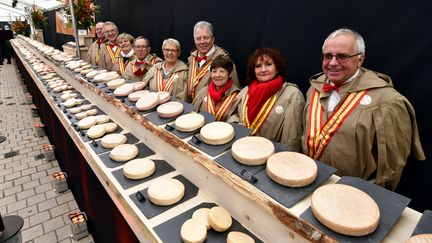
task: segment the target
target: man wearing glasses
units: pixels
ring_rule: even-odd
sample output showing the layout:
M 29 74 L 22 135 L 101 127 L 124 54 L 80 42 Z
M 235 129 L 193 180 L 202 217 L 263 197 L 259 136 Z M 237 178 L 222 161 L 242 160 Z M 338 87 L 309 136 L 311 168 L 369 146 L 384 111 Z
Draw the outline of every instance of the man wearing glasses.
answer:
M 117 42 L 118 33 L 118 29 L 116 25 L 112 22 L 108 21 L 104 23 L 103 28 L 103 32 L 105 36 L 106 40 L 105 42 L 101 44 L 100 51 L 100 56 L 97 63 L 98 66 L 109 71 L 113 70 L 113 68 L 116 58 L 120 57 L 121 48 L 119 46 Z
M 210 66 L 212 62 L 217 56 L 222 55 L 229 56 L 228 52 L 222 48 L 214 44 L 215 38 L 212 24 L 205 21 L 200 21 L 195 24 L 193 32 L 194 41 L 196 49 L 192 51 L 188 59 L 188 64 L 189 68 L 188 73 L 188 101 L 192 102 L 199 91 L 200 90 L 208 85 L 210 81 Z M 239 83 L 235 65 L 232 74 L 232 79 L 235 85 L 239 87 Z
M 362 67 L 365 56 L 365 46 L 363 38 L 357 33 L 349 29 L 339 29 L 330 34 L 324 42 L 322 49 L 322 65 L 323 73 L 312 76 L 310 80 L 311 86 L 307 93 L 306 104 L 304 114 L 304 130 L 302 138 L 303 152 L 316 160 L 324 162 L 336 168 L 340 176 L 354 176 L 373 181 L 377 184 L 392 190 L 396 188 L 408 156 L 412 153 L 416 159 L 424 160 L 425 156 L 420 141 L 414 110 L 408 100 L 393 88 L 392 80 L 388 76 Z
M 135 58 L 128 62 L 128 64 L 125 69 L 125 71 L 123 75 L 125 78 L 135 82 L 143 81 L 145 75 L 150 68 L 155 64 L 163 60 L 155 54 L 150 53 L 151 48 L 148 39 L 142 36 L 140 36 L 135 39 L 133 46 L 133 49 L 135 54 Z

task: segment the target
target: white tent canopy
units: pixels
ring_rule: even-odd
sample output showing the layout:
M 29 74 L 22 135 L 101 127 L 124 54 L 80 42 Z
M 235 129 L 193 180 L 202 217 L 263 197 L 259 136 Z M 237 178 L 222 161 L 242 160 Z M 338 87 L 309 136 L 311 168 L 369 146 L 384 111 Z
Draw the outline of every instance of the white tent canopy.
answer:
M 0 0 L 0 21 L 9 22 L 15 20 L 16 17 L 21 17 L 22 21 L 24 19 L 25 11 L 26 7 L 30 8 L 33 4 L 40 8 L 44 11 L 47 11 L 59 8 L 64 4 L 56 0 L 19 0 L 15 8 L 12 7 L 13 0 Z

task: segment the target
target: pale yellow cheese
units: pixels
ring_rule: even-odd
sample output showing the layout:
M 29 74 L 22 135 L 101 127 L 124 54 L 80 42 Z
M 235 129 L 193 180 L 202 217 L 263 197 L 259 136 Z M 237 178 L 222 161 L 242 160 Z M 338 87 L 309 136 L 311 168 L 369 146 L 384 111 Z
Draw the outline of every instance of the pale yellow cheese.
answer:
M 125 135 L 121 134 L 107 134 L 109 135 L 105 135 L 101 140 L 101 145 L 105 148 L 113 148 L 118 145 L 123 144 L 127 142 L 127 138 Z M 96 123 L 96 119 L 95 117 L 95 121 Z
M 80 112 L 75 114 L 76 119 L 80 120 L 87 117 L 88 115 L 85 111 L 84 112 Z
M 432 243 L 432 234 L 428 233 L 430 234 L 421 234 L 415 235 L 408 239 L 405 243 Z
M 125 83 L 115 89 L 114 92 L 115 96 L 119 96 L 124 97 L 122 96 L 127 96 L 134 91 L 134 84 L 132 83 Z
M 76 105 L 77 104 L 77 100 L 74 98 L 69 98 L 71 99 L 67 99 L 64 103 L 64 105 L 66 108 L 70 108 Z
M 199 222 L 192 218 L 193 219 L 189 219 L 182 224 L 180 234 L 183 241 L 183 242 L 188 243 L 201 243 L 205 241 L 207 236 L 207 231 L 205 227 L 201 222 Z
M 234 129 L 231 124 L 224 122 L 214 122 L 207 124 L 201 128 L 200 133 L 200 137 L 203 142 L 212 145 L 220 145 L 225 144 L 231 141 L 234 137 L 235 133 L 234 134 Z
M 247 136 L 249 137 L 244 137 L 234 142 L 232 146 L 232 154 L 234 159 L 238 162 L 242 164 L 249 165 L 258 165 L 265 164 L 270 156 L 275 153 L 275 149 L 273 143 L 269 140 L 263 137 L 255 136 Z
M 149 187 L 147 192 L 149 200 L 153 203 L 160 206 L 168 206 L 176 203 L 182 199 L 184 195 L 185 189 L 183 183 L 176 179 L 170 178 L 165 178 L 156 181 L 152 183 Z
M 87 129 L 94 125 L 96 125 L 96 118 L 93 116 L 89 116 L 84 118 L 78 122 L 78 127 L 81 129 Z
M 170 100 L 171 96 L 169 92 L 165 91 L 161 91 L 157 92 L 157 93 L 159 97 L 159 104 L 162 104 Z
M 169 118 L 174 117 L 182 113 L 184 109 L 183 104 L 179 102 L 175 101 L 171 101 L 160 105 L 157 107 L 157 112 L 160 117 L 165 118 Z
M 230 228 L 232 224 L 232 218 L 230 213 L 224 208 L 219 206 L 215 206 L 210 209 L 208 216 L 208 221 L 210 225 L 215 231 L 220 232 L 224 232 Z
M 119 87 L 124 84 L 126 83 L 125 79 L 119 78 L 120 79 L 115 79 L 108 82 L 107 85 L 109 89 L 115 89 Z
M 116 131 L 116 130 L 118 126 L 116 123 L 110 122 L 108 123 L 103 124 L 106 126 L 106 133 L 110 133 Z
M 83 110 L 82 109 L 81 107 L 74 107 L 69 109 L 70 113 L 74 114 L 79 113 Z
M 227 238 L 227 243 L 255 243 L 255 240 L 250 236 L 244 233 L 237 231 L 232 231 L 228 233 Z
M 87 135 L 89 138 L 96 139 L 102 137 L 106 132 L 106 126 L 101 124 L 97 125 L 95 125 L 89 128 L 88 132 L 87 130 Z
M 154 92 L 150 92 L 146 94 L 145 94 L 141 97 L 138 100 L 135 105 L 136 105 L 137 109 L 141 111 L 145 110 L 149 110 L 153 108 L 157 105 L 159 100 L 159 96 Z
M 149 91 L 147 90 L 138 90 L 140 91 L 135 91 L 129 94 L 128 97 L 129 101 L 134 102 L 138 101 L 138 99 L 145 95 L 149 93 Z
M 191 132 L 196 130 L 202 127 L 205 123 L 205 119 L 203 115 L 196 113 L 188 113 L 190 114 L 185 114 L 178 117 L 175 121 L 175 125 L 177 130 L 183 132 Z
M 103 115 L 98 115 L 96 116 L 97 124 L 101 124 L 106 123 L 110 121 L 110 117 L 108 115 L 102 114 Z
M 208 221 L 208 217 L 210 209 L 208 208 L 200 208 L 193 212 L 192 217 L 192 218 L 196 220 L 205 226 L 207 230 L 211 228 L 211 227 Z
M 351 236 L 363 236 L 374 232 L 378 226 L 380 221 L 380 211 L 378 206 L 374 200 L 366 193 L 352 186 L 341 184 L 330 184 L 322 186 L 315 190 L 312 196 L 311 203 L 312 212 L 319 221 L 330 229 L 338 233 Z
M 312 183 L 316 179 L 318 171 L 318 167 L 314 160 L 307 156 L 299 153 L 293 152 L 279 152 L 269 157 L 267 161 L 266 171 L 268 176 L 275 182 L 285 186 L 294 187 L 301 187 L 306 186 Z
M 135 145 L 127 144 L 121 144 L 116 146 L 111 150 L 110 154 L 110 158 L 115 161 L 118 162 L 125 162 L 135 158 L 138 154 L 139 153 L 138 149 Z
M 145 178 L 151 175 L 155 172 L 156 166 L 155 168 L 155 164 L 152 160 L 145 158 L 138 158 L 140 159 L 135 159 L 128 162 L 124 165 L 123 169 L 123 173 L 126 178 L 134 180 L 137 180 Z

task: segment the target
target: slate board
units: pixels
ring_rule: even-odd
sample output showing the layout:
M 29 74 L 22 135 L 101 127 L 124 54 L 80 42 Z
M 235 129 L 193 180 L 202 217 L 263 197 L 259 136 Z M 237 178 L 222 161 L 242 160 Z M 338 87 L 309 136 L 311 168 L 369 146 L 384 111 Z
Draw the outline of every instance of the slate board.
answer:
M 177 205 L 182 203 L 194 197 L 198 194 L 198 188 L 184 177 L 182 175 L 178 175 L 172 178 L 177 179 L 184 184 L 185 188 L 185 192 L 183 198 L 178 202 L 172 205 L 168 206 L 159 206 L 154 204 L 148 199 L 147 192 L 148 188 L 144 189 L 139 191 L 146 199 L 145 201 L 139 202 L 136 196 L 136 193 L 131 194 L 130 197 L 132 200 L 148 220 L 176 206 Z
M 423 213 L 412 234 L 412 236 L 420 234 L 432 234 L 432 211 L 428 210 L 425 210 Z
M 304 219 L 321 230 L 328 235 L 341 242 L 381 242 L 391 229 L 411 200 L 411 199 L 364 180 L 360 178 L 345 176 L 336 183 L 350 185 L 363 191 L 373 198 L 379 207 L 381 216 L 378 228 L 372 233 L 368 235 L 360 237 L 348 236 L 336 233 L 320 223 L 314 216 L 310 207 L 299 217 Z
M 154 226 L 154 230 L 159 237 L 163 242 L 176 243 L 182 243 L 180 232 L 181 227 L 184 222 L 192 217 L 193 212 L 200 208 L 211 208 L 218 205 L 211 203 L 202 203 L 187 211 L 155 227 Z M 232 221 L 232 225 L 228 231 L 224 232 L 217 232 L 210 228 L 207 232 L 207 237 L 205 242 L 210 243 L 226 243 L 227 234 L 231 231 L 239 231 L 244 233 L 250 236 L 254 239 L 256 243 L 263 242 L 254 235 L 242 226 L 238 221 L 233 218 Z
M 153 160 L 155 163 L 155 171 L 151 176 L 141 179 L 137 180 L 133 180 L 126 178 L 123 174 L 123 168 L 117 169 L 119 170 L 112 171 L 112 173 L 122 187 L 123 189 L 127 189 L 145 182 L 174 171 L 175 169 L 169 165 L 166 161 L 162 160 Z
M 226 150 L 230 148 L 235 141 L 241 138 L 249 135 L 251 131 L 247 128 L 239 124 L 235 123 L 230 123 L 234 128 L 235 135 L 233 139 L 229 142 L 225 144 L 221 145 L 210 145 L 206 144 L 203 142 L 198 143 L 194 143 L 194 138 L 188 141 L 188 145 L 189 144 L 202 151 L 210 155 L 211 156 L 216 156 L 220 154 Z M 198 134 L 197 137 L 199 137 Z

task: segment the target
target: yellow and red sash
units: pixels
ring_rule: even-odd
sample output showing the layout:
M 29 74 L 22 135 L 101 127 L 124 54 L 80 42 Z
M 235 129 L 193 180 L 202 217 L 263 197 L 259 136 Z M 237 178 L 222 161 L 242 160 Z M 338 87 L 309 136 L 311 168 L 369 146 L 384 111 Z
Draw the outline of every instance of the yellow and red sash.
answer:
M 220 106 L 216 109 L 210 94 L 210 92 L 208 92 L 207 97 L 207 111 L 212 114 L 215 115 L 216 119 L 216 121 L 221 121 L 225 113 L 231 105 L 238 93 L 238 91 L 236 91 L 231 94 L 223 99 L 221 102 Z
M 159 91 L 165 91 L 170 92 L 170 90 L 174 82 L 174 81 L 178 76 L 178 72 L 174 72 L 164 85 L 162 73 L 159 69 L 156 68 L 155 72 L 156 86 L 156 90 Z
M 251 135 L 255 135 L 258 132 L 268 116 L 276 102 L 278 98 L 278 94 L 277 93 L 268 98 L 267 100 L 261 108 L 258 114 L 255 118 L 252 123 L 249 120 L 247 110 L 247 105 L 249 97 L 247 93 L 245 99 L 245 100 L 243 104 L 242 111 L 242 123 L 252 130 Z
M 199 64 L 193 57 L 190 66 L 191 70 L 191 75 L 188 80 L 189 92 L 191 94 L 191 98 L 194 99 L 195 97 L 195 89 L 196 87 L 199 83 L 202 77 L 209 71 L 212 61 L 210 61 L 206 62 L 198 71 L 197 67 L 199 67 Z
M 100 58 L 100 52 L 101 50 L 99 46 L 96 50 L 95 57 L 95 63 L 97 64 Z
M 110 57 L 112 63 L 115 63 L 115 59 L 120 55 L 121 49 L 120 47 L 117 47 L 116 52 L 115 50 L 115 54 L 108 43 L 106 46 L 106 48 L 108 53 Z
M 132 70 L 132 74 L 135 74 L 138 69 L 142 69 L 141 70 L 142 75 L 136 75 L 139 76 L 139 78 L 143 78 L 141 77 L 145 74 L 144 73 L 145 68 L 141 68 L 137 65 L 136 64 L 136 63 L 129 62 L 127 65 L 131 65 Z
M 350 93 L 345 99 L 339 108 L 335 111 L 333 113 L 325 123 L 326 124 L 322 125 L 322 116 L 323 108 L 319 101 L 320 97 L 320 93 L 315 90 L 314 91 L 311 98 L 309 115 L 308 132 L 308 138 L 307 142 L 308 150 L 308 156 L 314 159 L 318 160 L 322 155 L 324 150 L 332 138 L 334 134 L 341 126 L 345 120 L 350 114 L 357 106 L 362 98 L 367 94 L 367 90 L 356 92 Z
M 120 56 L 118 59 L 118 73 L 121 75 L 123 75 L 125 71 L 127 65 L 125 65 L 123 58 Z

